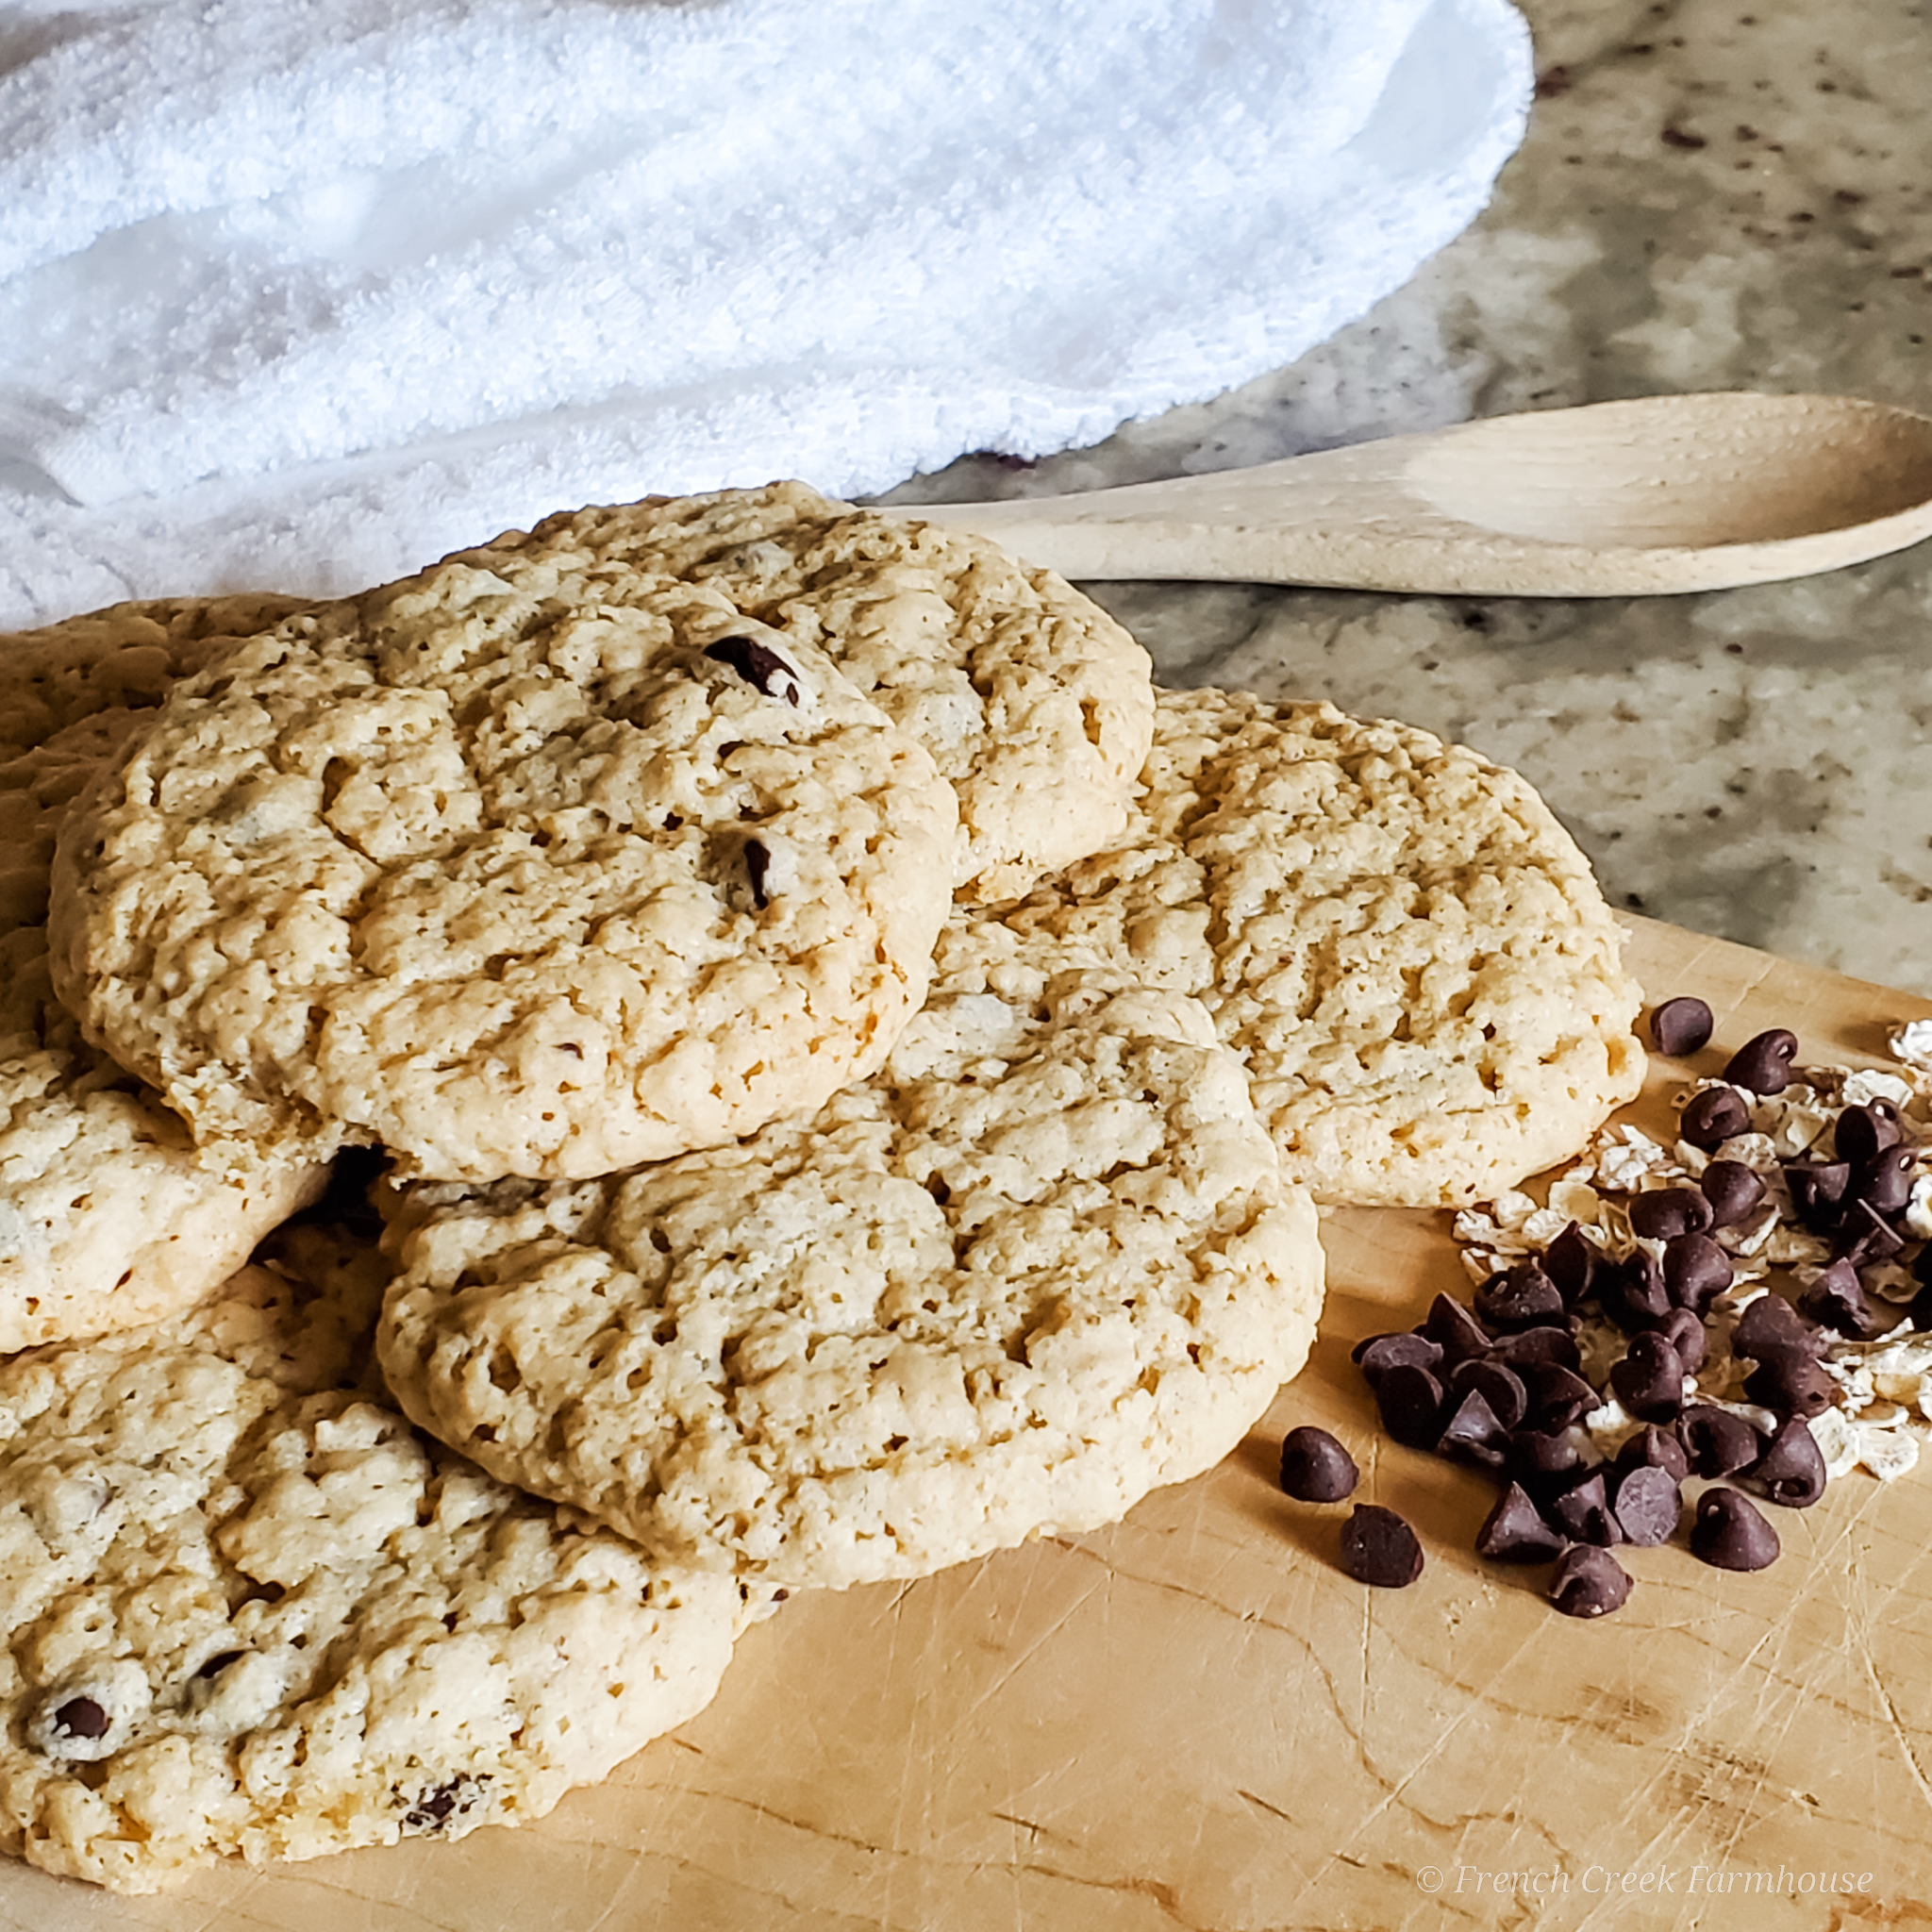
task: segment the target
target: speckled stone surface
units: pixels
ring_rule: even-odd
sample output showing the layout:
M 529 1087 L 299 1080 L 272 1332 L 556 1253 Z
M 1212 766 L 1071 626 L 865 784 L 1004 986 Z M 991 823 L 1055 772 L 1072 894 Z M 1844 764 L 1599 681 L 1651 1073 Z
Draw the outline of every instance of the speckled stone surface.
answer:
M 905 502 L 1049 492 L 1219 468 L 1479 416 L 1662 391 L 1740 388 L 1846 392 L 1932 412 L 1932 8 L 1903 0 L 1523 0 L 1538 43 L 1541 89 L 1528 137 L 1484 217 L 1407 287 L 1320 350 L 1269 378 L 1024 471 L 974 458 L 892 492 Z M 1595 862 L 1613 904 L 1868 978 L 1932 993 L 1932 544 L 1819 579 L 1677 598 L 1574 602 L 1422 598 L 1212 585 L 1091 586 L 1153 652 L 1164 683 L 1233 685 L 1404 718 L 1518 767 L 1541 790 Z

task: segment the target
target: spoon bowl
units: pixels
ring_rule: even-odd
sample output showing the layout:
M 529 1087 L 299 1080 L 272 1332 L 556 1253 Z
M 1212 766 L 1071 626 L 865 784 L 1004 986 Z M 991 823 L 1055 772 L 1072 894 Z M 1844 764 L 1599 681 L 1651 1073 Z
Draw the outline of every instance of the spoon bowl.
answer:
M 1087 579 L 1204 578 L 1438 593 L 1562 596 L 1631 595 L 1720 589 L 1816 574 L 1884 555 L 1932 535 L 1932 418 L 1848 397 L 1717 392 L 1640 399 L 1494 418 L 1239 470 L 1076 494 L 978 504 L 921 506 L 907 514 L 990 536 L 1032 564 Z

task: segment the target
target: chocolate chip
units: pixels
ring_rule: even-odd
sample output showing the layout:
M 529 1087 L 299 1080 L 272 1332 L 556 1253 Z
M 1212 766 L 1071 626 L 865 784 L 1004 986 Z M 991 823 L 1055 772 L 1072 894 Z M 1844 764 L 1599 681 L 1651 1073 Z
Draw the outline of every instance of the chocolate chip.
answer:
M 1721 1228 L 1739 1224 L 1756 1212 L 1767 1193 L 1763 1179 L 1744 1163 L 1721 1159 L 1708 1162 L 1698 1185 L 1712 1207 L 1712 1226 Z
M 1486 1355 L 1491 1351 L 1491 1339 L 1465 1307 L 1445 1294 L 1438 1294 L 1433 1301 L 1427 1317 L 1418 1331 L 1436 1342 L 1442 1350 L 1444 1359 L 1450 1363 Z
M 1498 1337 L 1491 1357 L 1520 1371 L 1537 1364 L 1550 1364 L 1566 1368 L 1574 1372 L 1580 1366 L 1580 1353 L 1574 1339 L 1568 1329 L 1550 1324 Z
M 1795 1417 L 1785 1418 L 1767 1443 L 1760 1458 L 1742 1473 L 1774 1502 L 1789 1507 L 1807 1507 L 1823 1498 L 1828 1476 L 1821 1451 L 1807 1424 Z
M 1641 1238 L 1664 1241 L 1689 1233 L 1701 1232 L 1712 1224 L 1711 1205 L 1702 1191 L 1685 1187 L 1650 1191 L 1634 1196 L 1629 1203 L 1628 1215 L 1632 1230 Z
M 1757 1571 L 1769 1566 L 1780 1554 L 1781 1545 L 1774 1528 L 1745 1495 L 1731 1487 L 1713 1487 L 1699 1496 L 1690 1539 L 1691 1553 L 1714 1567 L 1740 1572 Z
M 1541 1258 L 1542 1271 L 1556 1286 L 1566 1307 L 1574 1307 L 1589 1294 L 1597 1264 L 1596 1251 L 1582 1234 L 1576 1223 L 1572 1222 L 1545 1251 Z
M 1867 1164 L 1882 1152 L 1898 1145 L 1902 1138 L 1897 1108 L 1881 1099 L 1860 1106 L 1847 1107 L 1839 1113 L 1834 1129 L 1835 1157 L 1857 1166 Z
M 75 1739 L 97 1740 L 108 1734 L 110 1723 L 108 1712 L 100 1703 L 91 1697 L 77 1696 L 67 1701 L 53 1712 L 52 1724 L 61 1735 Z
M 442 1829 L 452 1816 L 467 1813 L 483 1796 L 480 1787 L 490 1781 L 487 1774 L 475 1777 L 452 1779 L 421 1794 L 406 1814 L 405 1824 L 418 1831 L 436 1832 Z
M 1647 1250 L 1640 1248 L 1599 1271 L 1598 1298 L 1603 1313 L 1628 1334 L 1647 1330 L 1664 1318 L 1673 1307 L 1659 1263 Z
M 1806 1320 L 1853 1339 L 1868 1339 L 1877 1330 L 1877 1321 L 1866 1301 L 1857 1269 L 1848 1259 L 1836 1260 L 1823 1270 L 1801 1292 L 1797 1305 L 1798 1313 Z
M 1732 1337 L 1732 1353 L 1758 1363 L 1781 1354 L 1815 1355 L 1822 1344 L 1809 1324 L 1806 1323 L 1790 1303 L 1775 1293 L 1766 1293 L 1751 1303 L 1738 1319 Z
M 218 1653 L 208 1658 L 193 1674 L 197 1679 L 211 1679 L 242 1658 L 247 1653 L 237 1649 Z
M 769 849 L 759 841 L 753 839 L 746 841 L 743 848 L 743 855 L 749 885 L 756 907 L 760 910 L 765 909 L 769 904 L 765 884 L 771 860 Z
M 1414 1583 L 1423 1572 L 1424 1558 L 1420 1543 L 1407 1523 L 1393 1511 L 1374 1505 L 1357 1505 L 1341 1533 L 1341 1566 L 1347 1574 L 1365 1585 L 1398 1589 Z
M 1547 1432 L 1523 1427 L 1510 1434 L 1504 1465 L 1512 1480 L 1541 1492 L 1551 1490 L 1549 1478 L 1566 1476 L 1581 1468 L 1582 1457 L 1567 1428 Z
M 1566 1428 L 1601 1405 L 1599 1394 L 1584 1377 L 1556 1363 L 1524 1364 L 1522 1374 L 1527 1397 L 1526 1418 L 1535 1428 L 1549 1431 Z
M 1629 1576 L 1607 1552 L 1600 1548 L 1581 1547 L 1569 1550 L 1558 1562 L 1550 1584 L 1551 1602 L 1561 1614 L 1591 1620 L 1615 1611 L 1626 1602 L 1633 1585 Z
M 799 704 L 801 692 L 797 671 L 776 651 L 749 636 L 733 635 L 719 640 L 705 649 L 705 658 L 726 665 L 763 695 L 781 697 L 793 708 Z
M 1449 1391 L 1457 1396 L 1474 1391 L 1479 1391 L 1504 1431 L 1514 1429 L 1523 1422 L 1529 1404 L 1524 1381 L 1512 1369 L 1492 1359 L 1472 1359 L 1457 1364 L 1448 1377 Z
M 1750 1110 L 1742 1096 L 1731 1087 L 1720 1086 L 1701 1091 L 1684 1107 L 1679 1119 L 1679 1138 L 1698 1149 L 1710 1153 L 1725 1142 L 1750 1130 Z
M 1905 1245 L 1903 1238 L 1868 1202 L 1857 1201 L 1848 1210 L 1838 1231 L 1839 1256 L 1856 1267 L 1890 1259 L 1899 1254 Z
M 1768 1408 L 1781 1416 L 1789 1414 L 1808 1418 L 1830 1407 L 1832 1385 L 1813 1357 L 1787 1352 L 1763 1358 L 1746 1378 L 1742 1389 L 1746 1400 Z
M 1672 1431 L 1657 1425 L 1645 1424 L 1624 1441 L 1617 1453 L 1616 1464 L 1619 1469 L 1656 1468 L 1669 1474 L 1674 1482 L 1681 1483 L 1690 1474 L 1690 1464 L 1683 1444 Z
M 1307 1424 L 1290 1430 L 1282 1442 L 1279 1481 L 1282 1491 L 1295 1500 L 1315 1503 L 1338 1502 L 1352 1493 L 1358 1481 L 1358 1468 L 1343 1445 L 1328 1432 Z
M 1676 1310 L 1702 1316 L 1718 1294 L 1731 1286 L 1735 1273 L 1729 1257 L 1707 1234 L 1687 1232 L 1666 1242 L 1660 1267 L 1666 1293 Z
M 1547 1507 L 1550 1519 L 1574 1541 L 1607 1547 L 1623 1541 L 1622 1529 L 1609 1507 L 1603 1475 L 1599 1470 L 1554 1497 Z
M 1613 1511 L 1625 1541 L 1640 1546 L 1657 1546 L 1667 1542 L 1678 1524 L 1682 1504 L 1677 1481 L 1664 1468 L 1646 1466 L 1624 1470 L 1617 1481 Z
M 1650 1015 L 1651 1037 L 1656 1052 L 1671 1057 L 1681 1057 L 1700 1051 L 1711 1039 L 1714 1024 L 1712 1012 L 1707 1002 L 1693 996 L 1676 996 L 1658 1005 Z
M 1610 1368 L 1609 1385 L 1626 1411 L 1641 1420 L 1656 1422 L 1672 1419 L 1683 1406 L 1685 1371 L 1682 1359 L 1673 1343 L 1661 1334 L 1646 1333 L 1634 1337 L 1624 1357 Z
M 1562 1554 L 1566 1540 L 1545 1521 L 1525 1491 L 1514 1480 L 1507 1485 L 1479 1529 L 1474 1545 L 1477 1554 L 1490 1559 L 1511 1562 L 1539 1562 Z
M 1353 1356 L 1364 1378 L 1372 1386 L 1391 1369 L 1401 1366 L 1413 1366 L 1432 1370 L 1443 1359 L 1441 1346 L 1424 1336 L 1403 1332 L 1372 1337 L 1357 1346 Z
M 1812 1231 L 1827 1231 L 1837 1224 L 1851 1185 L 1851 1168 L 1848 1162 L 1813 1163 L 1801 1161 L 1784 1164 L 1783 1171 L 1796 1215 Z
M 1533 1260 L 1492 1275 L 1475 1291 L 1474 1309 L 1481 1322 L 1493 1331 L 1515 1331 L 1545 1324 L 1552 1316 L 1560 1317 L 1564 1312 L 1564 1301 L 1555 1284 Z
M 1733 1085 L 1763 1096 L 1778 1094 L 1789 1085 L 1798 1043 L 1794 1035 L 1786 1029 L 1774 1028 L 1759 1033 L 1739 1049 L 1724 1070 L 1723 1078 Z
M 1500 1467 L 1504 1459 L 1507 1433 L 1482 1394 L 1473 1389 L 1459 1400 L 1439 1436 L 1436 1446 L 1441 1454 L 1486 1467 Z
M 1728 1475 L 1755 1461 L 1761 1453 L 1763 1437 L 1745 1418 L 1708 1404 L 1692 1404 L 1677 1419 L 1675 1429 L 1688 1459 L 1690 1473 L 1707 1479 Z
M 1705 1324 L 1699 1314 L 1684 1307 L 1673 1309 L 1654 1333 L 1669 1342 L 1678 1357 L 1682 1367 L 1687 1374 L 1693 1374 L 1702 1366 L 1707 1355 L 1707 1338 Z
M 1893 1214 L 1907 1205 L 1917 1169 L 1917 1149 L 1902 1144 L 1880 1149 L 1868 1162 L 1860 1162 L 1854 1167 L 1848 1193 L 1880 1214 Z
M 1433 1374 L 1419 1366 L 1402 1364 L 1388 1371 L 1372 1387 L 1384 1427 L 1398 1441 L 1416 1448 L 1433 1448 L 1440 1434 L 1443 1398 L 1442 1387 Z

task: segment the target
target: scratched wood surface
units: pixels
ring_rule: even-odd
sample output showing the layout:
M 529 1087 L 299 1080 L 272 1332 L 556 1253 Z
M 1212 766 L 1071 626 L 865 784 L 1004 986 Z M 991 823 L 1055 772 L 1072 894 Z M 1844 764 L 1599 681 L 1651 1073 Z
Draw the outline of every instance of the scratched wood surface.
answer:
M 913 1585 L 797 1597 L 747 1639 L 712 1708 L 534 1828 L 347 1855 L 258 1875 L 225 1869 L 150 1899 L 116 1899 L 9 1864 L 0 1869 L 0 1925 L 8 1932 L 591 1932 L 591 1928 L 1111 1932 L 1449 1926 L 1827 1928 L 1932 1923 L 1932 1464 L 1890 1487 L 1854 1474 L 1811 1512 L 1777 1512 L 1785 1558 L 1757 1577 L 1711 1572 L 1680 1546 L 1626 1553 L 1639 1585 L 1620 1616 L 1588 1625 L 1551 1613 L 1531 1573 L 1482 1566 L 1467 1552 L 1491 1492 L 1477 1477 L 1378 1440 L 1347 1350 L 1360 1335 L 1416 1319 L 1437 1290 L 1465 1286 L 1441 1216 L 1349 1211 L 1327 1220 L 1332 1293 L 1314 1358 L 1232 1458 L 1207 1477 L 1153 1497 L 1109 1532 L 1033 1545 Z M 1932 1012 L 1926 1002 L 1640 923 L 1631 958 L 1653 996 L 1697 991 L 1721 1016 L 1710 1061 L 1766 1024 L 1791 1025 L 1809 1058 L 1878 1058 L 1887 1021 Z M 1364 1591 L 1334 1568 L 1341 1508 L 1291 1505 L 1272 1480 L 1281 1432 L 1302 1421 L 1333 1428 L 1364 1465 L 1363 1491 L 1416 1523 L 1429 1556 L 1423 1580 L 1404 1592 Z M 1866 1878 L 1863 1894 L 1766 1896 L 1778 1871 Z M 1511 1872 L 1537 1891 L 1499 1894 Z

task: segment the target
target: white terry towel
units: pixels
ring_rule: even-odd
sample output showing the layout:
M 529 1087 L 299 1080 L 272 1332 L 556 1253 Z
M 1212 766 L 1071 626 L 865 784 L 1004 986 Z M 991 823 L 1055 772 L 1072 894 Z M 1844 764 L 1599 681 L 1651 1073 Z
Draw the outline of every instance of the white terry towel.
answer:
M 122 596 L 254 586 L 321 594 L 361 587 L 564 505 L 796 475 L 840 495 L 868 492 L 977 447 L 1029 457 L 1100 438 L 1124 420 L 1209 395 L 1292 359 L 1401 282 L 1473 217 L 1522 132 L 1530 84 L 1527 32 L 1507 0 L 132 0 L 69 12 L 55 0 L 0 0 L 0 625 L 33 621 Z

